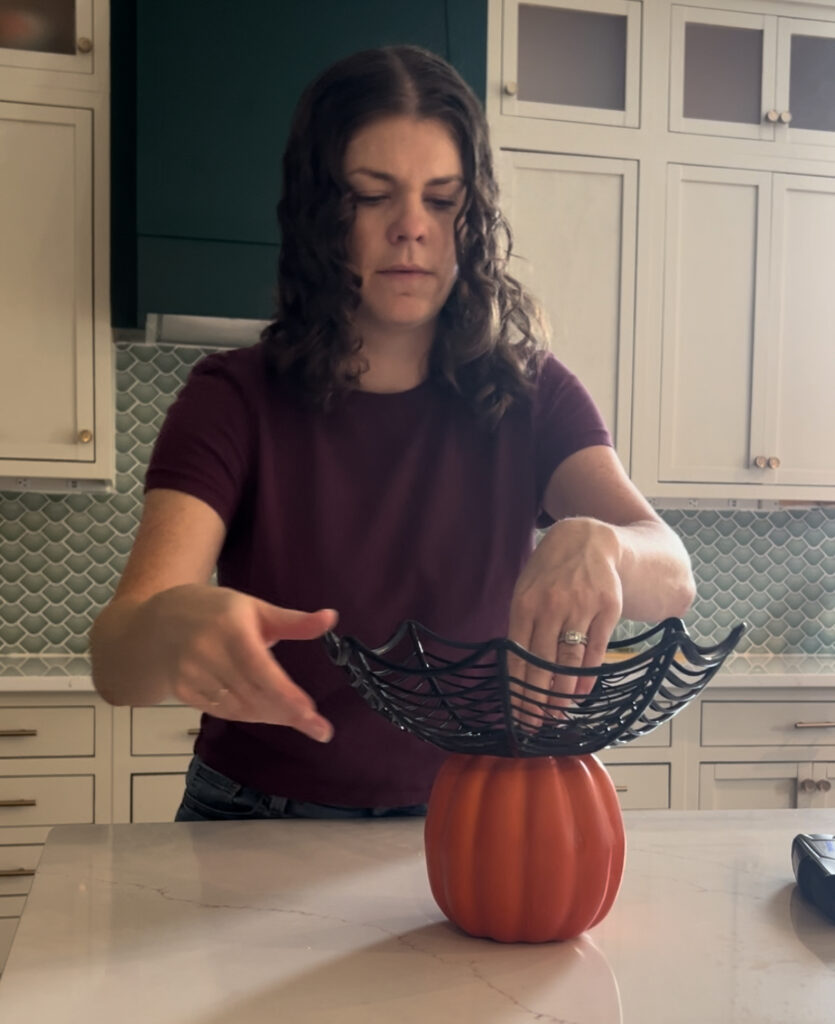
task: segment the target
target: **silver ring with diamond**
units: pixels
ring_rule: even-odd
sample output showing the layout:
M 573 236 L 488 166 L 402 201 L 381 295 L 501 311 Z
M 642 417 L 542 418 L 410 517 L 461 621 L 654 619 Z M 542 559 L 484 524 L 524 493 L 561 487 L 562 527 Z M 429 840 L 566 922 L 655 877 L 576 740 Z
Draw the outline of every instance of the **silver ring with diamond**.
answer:
M 559 643 L 571 646 L 578 645 L 587 645 L 589 640 L 588 635 L 576 630 L 567 630 L 560 634 L 558 638 Z

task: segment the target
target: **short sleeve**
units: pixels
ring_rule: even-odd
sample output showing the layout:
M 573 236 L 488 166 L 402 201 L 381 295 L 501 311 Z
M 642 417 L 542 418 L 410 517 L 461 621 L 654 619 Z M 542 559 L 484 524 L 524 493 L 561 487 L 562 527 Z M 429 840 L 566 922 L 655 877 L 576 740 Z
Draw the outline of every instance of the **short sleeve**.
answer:
M 599 445 L 613 446 L 611 436 L 593 399 L 580 380 L 552 355 L 548 355 L 543 362 L 539 375 L 534 405 L 534 424 L 536 443 L 536 477 L 538 506 L 541 510 L 546 488 L 554 471 L 565 458 L 584 448 Z M 552 524 L 554 520 L 542 510 L 536 525 L 543 528 Z
M 249 474 L 254 450 L 253 396 L 249 395 L 235 358 L 239 353 L 212 353 L 194 366 L 186 383 L 169 409 L 151 455 L 145 479 L 145 492 L 157 488 L 166 488 L 189 494 L 206 502 L 219 514 L 228 527 L 237 508 Z

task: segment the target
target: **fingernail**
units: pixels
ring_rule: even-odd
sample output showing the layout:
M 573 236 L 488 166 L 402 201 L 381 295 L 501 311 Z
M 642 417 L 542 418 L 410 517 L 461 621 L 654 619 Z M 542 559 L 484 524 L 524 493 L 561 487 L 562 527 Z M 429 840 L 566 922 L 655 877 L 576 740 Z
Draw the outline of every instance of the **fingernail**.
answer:
M 322 743 L 329 742 L 333 734 L 333 729 L 329 724 L 319 723 L 311 727 L 308 734 L 315 740 Z

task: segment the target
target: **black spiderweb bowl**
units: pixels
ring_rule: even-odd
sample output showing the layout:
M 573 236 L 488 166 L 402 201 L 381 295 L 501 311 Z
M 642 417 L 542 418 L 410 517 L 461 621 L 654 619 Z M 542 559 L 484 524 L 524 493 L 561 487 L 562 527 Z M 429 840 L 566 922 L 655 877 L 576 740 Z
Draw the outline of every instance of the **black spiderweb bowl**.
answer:
M 703 647 L 693 641 L 681 619 L 669 618 L 643 633 L 610 643 L 602 666 L 578 669 L 542 660 L 510 640 L 499 638 L 478 644 L 447 640 L 415 621 L 407 619 L 384 645 L 371 649 L 353 637 L 327 632 L 324 638 L 330 659 L 349 673 L 351 682 L 369 705 L 399 727 L 449 752 L 512 757 L 533 757 L 589 754 L 610 746 L 623 745 L 654 730 L 679 712 L 702 691 L 736 646 L 746 627 L 741 622 L 718 644 Z M 507 663 L 510 654 L 553 675 L 552 689 L 535 688 L 511 673 Z M 591 692 L 579 697 L 558 689 L 558 679 L 594 676 Z M 559 708 L 553 707 L 553 697 L 562 697 Z

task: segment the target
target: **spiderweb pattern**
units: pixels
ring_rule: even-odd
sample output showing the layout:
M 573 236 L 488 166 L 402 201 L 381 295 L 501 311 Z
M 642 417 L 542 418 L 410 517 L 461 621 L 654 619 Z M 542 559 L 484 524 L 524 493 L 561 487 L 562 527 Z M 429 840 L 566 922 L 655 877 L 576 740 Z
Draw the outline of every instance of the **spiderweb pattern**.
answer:
M 413 620 L 406 620 L 387 643 L 372 650 L 353 637 L 340 638 L 331 631 L 324 636 L 331 661 L 347 669 L 353 685 L 370 706 L 401 728 L 448 751 L 503 756 L 542 756 L 592 753 L 607 746 L 622 745 L 648 733 L 673 717 L 701 692 L 737 644 L 746 626 L 740 623 L 720 644 L 705 648 L 693 643 L 681 619 L 671 618 L 640 635 L 610 643 L 605 663 L 598 668 L 575 669 L 546 661 L 504 638 L 472 645 L 445 639 Z M 552 689 L 534 686 L 510 671 L 509 655 L 546 671 L 555 679 Z M 593 688 L 587 695 L 576 697 L 560 689 L 556 679 L 594 676 Z

